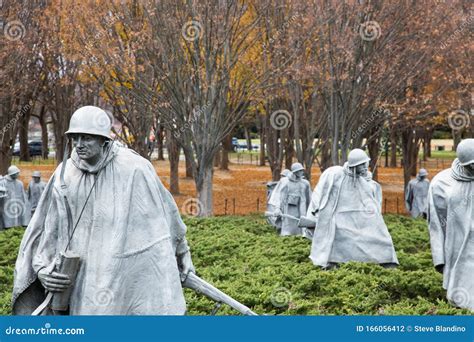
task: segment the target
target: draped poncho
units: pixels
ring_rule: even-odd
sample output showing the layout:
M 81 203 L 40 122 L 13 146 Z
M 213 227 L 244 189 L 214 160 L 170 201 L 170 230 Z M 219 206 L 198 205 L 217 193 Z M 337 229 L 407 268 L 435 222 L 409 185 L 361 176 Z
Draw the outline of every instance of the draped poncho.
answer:
M 185 237 L 186 230 L 172 196 L 164 187 L 151 164 L 133 151 L 119 146 L 115 142 L 111 151 L 98 166 L 92 166 L 79 159 L 75 151 L 67 162 L 64 177 L 67 189 L 63 190 L 60 183 L 60 172 L 63 165 L 59 165 L 48 184 L 22 240 L 15 269 L 13 296 L 13 313 L 18 314 L 30 314 L 44 298 L 44 290 L 37 278 L 37 272 L 44 267 L 51 269 L 58 253 L 64 250 L 71 234 L 67 219 L 65 203 L 63 197 L 65 190 L 71 209 L 74 224 L 84 206 L 84 212 L 71 240 L 70 251 L 80 256 L 80 267 L 72 291 L 70 306 L 70 315 L 180 315 L 185 313 L 186 307 L 180 280 L 176 257 L 188 249 Z M 85 207 L 86 198 L 97 176 L 97 182 Z

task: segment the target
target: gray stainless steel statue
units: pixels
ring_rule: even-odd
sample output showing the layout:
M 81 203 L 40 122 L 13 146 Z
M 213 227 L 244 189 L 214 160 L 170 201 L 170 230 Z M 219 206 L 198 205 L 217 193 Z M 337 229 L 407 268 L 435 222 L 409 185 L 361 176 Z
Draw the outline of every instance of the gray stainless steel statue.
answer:
M 411 213 L 411 216 L 415 218 L 421 216 L 426 219 L 427 218 L 428 202 L 428 192 L 430 181 L 427 179 L 428 173 L 425 169 L 420 169 L 417 177 L 409 182 L 405 191 L 405 201 L 407 210 Z
M 306 217 L 311 218 L 316 221 L 316 225 L 313 237 L 310 258 L 315 265 L 325 268 L 334 268 L 337 264 L 354 261 L 377 263 L 389 267 L 398 265 L 398 261 L 393 244 L 392 239 L 384 222 L 381 212 L 382 195 L 380 185 L 373 180 L 368 168 L 370 159 L 362 149 L 354 149 L 349 153 L 348 160 L 343 166 L 333 166 L 324 171 L 313 193 L 311 202 Z
M 447 291 L 447 298 L 456 306 L 474 310 L 474 194 L 474 139 L 465 139 L 459 143 L 456 153 L 457 157 L 450 168 L 441 172 L 434 177 L 429 188 L 429 224 L 431 248 L 434 265 L 439 272 L 443 273 L 443 286 Z
M 299 163 L 294 163 L 291 167 L 292 176 L 283 184 L 280 194 L 280 206 L 277 214 L 281 213 L 281 236 L 287 236 L 291 235 L 302 236 L 303 234 L 302 227 L 299 226 L 299 221 L 300 217 L 305 215 L 311 199 L 311 187 L 309 182 L 303 178 L 304 174 L 304 167 Z
M 5 177 L 0 175 L 0 231 L 4 229 L 3 217 L 3 213 L 4 201 L 6 199 L 7 195 L 6 185 L 6 181 Z
M 72 139 L 74 147 L 71 157 L 58 166 L 48 184 L 22 240 L 15 270 L 13 297 L 13 313 L 18 314 L 30 314 L 44 298 L 44 289 L 53 294 L 65 292 L 70 287 L 69 315 L 144 315 L 185 314 L 186 308 L 180 277 L 194 270 L 186 237 L 186 227 L 180 217 L 176 204 L 157 176 L 151 163 L 134 152 L 112 141 L 110 135 L 111 121 L 107 113 L 97 107 L 87 106 L 79 109 L 72 115 L 67 136 Z M 81 262 L 75 278 L 60 272 L 61 265 L 57 265 L 59 258 L 77 255 Z
M 278 214 L 281 213 L 280 207 L 281 203 L 281 192 L 284 187 L 291 177 L 294 177 L 290 170 L 285 169 L 280 173 L 281 177 L 279 181 L 274 184 L 274 187 L 268 195 L 267 212 L 271 214 L 266 218 L 270 224 L 275 227 L 278 233 L 281 231 L 281 216 Z
M 41 181 L 41 173 L 38 171 L 34 171 L 32 175 L 32 181 L 30 181 L 27 191 L 28 199 L 30 203 L 31 211 L 31 215 L 33 216 L 42 194 L 46 186 L 45 182 Z
M 19 168 L 13 165 L 8 168 L 7 174 L 4 178 L 5 182 L 6 196 L 2 200 L 3 203 L 2 210 L 3 225 L 5 229 L 20 226 L 27 226 L 30 218 L 30 211 L 28 199 L 22 182 L 18 180 L 20 173 Z

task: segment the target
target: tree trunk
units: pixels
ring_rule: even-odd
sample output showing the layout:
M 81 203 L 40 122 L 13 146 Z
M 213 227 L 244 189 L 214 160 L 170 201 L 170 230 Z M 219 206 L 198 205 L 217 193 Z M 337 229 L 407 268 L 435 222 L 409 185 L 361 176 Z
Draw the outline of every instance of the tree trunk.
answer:
M 75 101 L 77 100 L 74 92 L 75 88 L 75 84 L 64 86 L 57 84 L 53 88 L 54 94 L 54 106 L 51 110 L 55 140 L 56 161 L 58 165 L 63 160 L 64 149 L 67 139 L 64 133 L 68 130 L 71 116 L 75 110 Z
M 28 140 L 29 123 L 31 116 L 31 110 L 27 110 L 21 117 L 19 121 L 19 136 L 20 150 L 20 154 L 19 159 L 22 161 L 29 161 L 31 160 L 29 151 Z
M 394 127 L 392 127 L 392 130 L 390 136 L 390 150 L 391 148 L 390 155 L 390 167 L 394 168 L 397 167 L 397 137 L 396 132 Z
M 220 148 L 218 152 L 215 154 L 214 159 L 214 167 L 219 167 L 221 162 L 221 158 L 222 148 Z
M 259 166 L 265 166 L 266 162 L 265 157 L 265 140 L 266 142 L 265 135 L 265 130 L 263 124 L 264 126 L 262 115 L 259 115 L 260 125 L 260 141 Z
M 405 190 L 412 176 L 416 176 L 417 170 L 417 160 L 419 147 L 417 146 L 416 135 L 412 128 L 408 127 L 401 133 L 403 161 L 404 186 Z
M 62 162 L 66 140 L 67 139 L 65 135 L 61 136 L 58 136 L 55 132 L 55 153 L 56 163 L 59 164 Z
M 369 165 L 370 163 L 370 168 L 372 171 L 372 176 L 374 181 L 378 181 L 378 167 L 377 167 L 379 152 L 380 152 L 380 148 L 378 139 L 371 139 L 368 143 L 368 148 L 369 156 L 371 159 Z
M 271 170 L 272 172 L 272 181 L 278 181 L 281 177 L 281 173 L 282 169 L 281 166 L 277 165 L 275 165 L 275 167 Z
M 272 180 L 277 182 L 280 178 L 280 175 L 282 167 L 283 157 L 283 146 L 282 141 L 284 141 L 284 134 L 281 133 L 284 131 L 275 129 L 270 123 L 270 115 L 266 115 L 265 120 L 265 132 L 266 150 L 270 166 L 272 173 Z M 273 112 L 270 110 L 271 106 L 267 106 L 267 112 L 270 113 Z
M 212 164 L 208 165 L 203 165 L 203 169 L 199 170 L 197 177 L 198 178 L 196 183 L 197 193 L 199 204 L 198 216 L 203 217 L 208 217 L 213 215 L 213 192 L 212 194 L 213 186 L 213 168 Z
M 161 126 L 157 131 L 156 138 L 158 154 L 158 160 L 165 160 L 164 157 L 163 141 L 164 139 L 163 129 Z
M 12 157 L 12 147 L 14 144 L 18 130 L 17 118 L 23 113 L 23 110 L 29 110 L 28 105 L 22 107 L 23 109 L 17 112 L 16 108 L 20 108 L 20 106 L 15 105 L 9 97 L 0 102 L 0 122 L 2 129 L 0 135 L 0 175 L 5 175 L 11 163 Z
M 252 151 L 253 149 L 251 138 L 249 130 L 247 126 L 244 126 L 244 133 L 246 141 L 248 151 Z
M 458 145 L 461 141 L 461 131 L 459 130 L 452 130 L 453 142 L 453 151 L 456 151 Z
M 427 157 L 430 158 L 432 157 L 431 152 L 431 144 L 432 136 L 430 135 L 427 139 L 425 149 L 426 147 L 425 152 Z
M 43 105 L 40 111 L 39 117 L 39 121 L 41 128 L 42 151 L 42 158 L 44 159 L 48 159 L 49 153 L 49 145 L 47 123 L 46 111 L 46 107 Z
M 425 132 L 423 142 L 423 160 L 427 162 L 427 158 L 431 157 L 431 142 L 433 134 L 433 130 L 431 129 L 427 129 Z
M 11 164 L 12 157 L 11 153 L 11 149 L 10 146 L 4 145 L 2 144 L 0 152 L 0 173 L 4 176 L 7 172 L 8 168 Z
M 136 139 L 134 142 L 132 147 L 139 155 L 148 160 L 150 160 L 148 145 L 143 139 L 134 138 Z
M 167 137 L 167 141 L 168 157 L 170 164 L 170 192 L 175 195 L 177 195 L 180 193 L 179 186 L 179 163 L 180 147 L 176 139 L 172 136 L 171 132 L 168 132 Z
M 293 144 L 293 140 L 291 137 L 287 137 L 287 139 L 285 139 L 285 168 L 291 170 L 291 166 L 293 162 L 294 155 L 295 153 Z
M 184 177 L 189 178 L 193 178 L 193 170 L 192 163 L 189 158 L 185 155 L 185 160 L 186 176 Z
M 327 135 L 326 133 L 322 135 L 321 140 L 323 141 L 321 145 L 321 156 L 320 169 L 322 173 L 324 171 L 331 166 L 330 145 L 327 139 Z
M 232 136 L 230 133 L 224 140 L 222 143 L 222 156 L 220 169 L 223 170 L 229 170 L 229 151 L 231 151 L 232 147 Z
M 429 141 L 427 136 L 425 136 L 425 138 L 423 140 L 423 161 L 427 161 L 428 160 L 428 156 L 430 153 L 430 141 Z

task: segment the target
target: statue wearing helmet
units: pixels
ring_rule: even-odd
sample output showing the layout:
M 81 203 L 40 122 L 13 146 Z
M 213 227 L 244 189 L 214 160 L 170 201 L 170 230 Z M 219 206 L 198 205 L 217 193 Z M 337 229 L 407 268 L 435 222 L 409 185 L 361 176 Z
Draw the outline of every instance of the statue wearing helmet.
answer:
M 20 170 L 17 166 L 13 165 L 8 168 L 7 174 L 4 178 L 5 197 L 2 200 L 2 215 L 3 227 L 4 229 L 21 226 L 26 227 L 28 224 L 30 217 L 29 203 L 27 197 L 23 184 L 18 178 L 20 174 Z
M 281 195 L 281 191 L 284 186 L 289 180 L 292 175 L 291 171 L 285 168 L 280 174 L 281 177 L 279 181 L 273 181 L 267 183 L 267 210 L 266 210 L 269 215 L 267 215 L 267 222 L 276 228 L 277 232 L 280 233 L 281 229 L 281 216 L 279 216 L 280 210 Z
M 293 163 L 291 167 L 291 171 L 287 177 L 282 182 L 277 192 L 275 192 L 270 201 L 270 202 L 276 209 L 274 214 L 281 220 L 281 225 L 280 234 L 283 236 L 295 235 L 296 236 L 303 236 L 303 229 L 299 225 L 299 220 L 306 212 L 310 201 L 311 193 L 311 187 L 309 182 L 304 177 L 304 168 L 301 163 Z
M 27 189 L 28 199 L 30 203 L 31 211 L 31 216 L 33 216 L 40 199 L 43 192 L 46 186 L 46 183 L 41 181 L 41 175 L 40 171 L 34 171 L 32 174 L 32 179 L 29 184 Z
M 450 168 L 441 172 L 434 177 L 429 188 L 428 199 L 429 214 L 428 219 L 429 224 L 431 248 L 434 266 L 439 272 L 443 273 L 443 286 L 447 291 L 447 298 L 455 306 L 474 310 L 474 228 L 473 224 L 474 220 L 474 139 L 465 139 L 460 142 L 456 151 L 457 157 Z
M 426 219 L 427 218 L 428 202 L 428 192 L 430 181 L 427 179 L 428 173 L 425 169 L 420 169 L 417 177 L 409 182 L 405 191 L 405 201 L 406 207 L 414 219 L 415 218 L 421 216 Z
M 362 149 L 354 149 L 349 153 L 348 160 L 343 166 L 333 166 L 323 172 L 313 193 L 306 217 L 316 222 L 310 257 L 314 264 L 327 269 L 335 267 L 339 264 L 351 261 L 355 261 L 377 263 L 387 267 L 392 267 L 398 265 L 398 261 L 393 244 L 392 239 L 384 222 L 381 211 L 382 195 L 380 185 L 372 180 L 372 176 L 368 169 L 370 159 Z
M 70 157 L 58 166 L 48 183 L 36 208 L 33 218 L 24 235 L 16 264 L 12 301 L 14 314 L 31 314 L 44 298 L 45 290 L 63 294 L 67 293 L 66 312 L 72 315 L 178 315 L 186 313 L 186 306 L 181 283 L 181 277 L 186 278 L 194 269 L 186 237 L 186 227 L 181 219 L 178 209 L 171 195 L 162 184 L 151 163 L 134 152 L 111 140 L 110 132 L 112 121 L 104 110 L 90 105 L 79 109 L 72 115 L 67 136 L 72 139 L 74 148 Z M 80 261 L 78 271 L 70 275 L 57 269 L 56 260 L 75 255 Z M 106 305 L 99 293 L 106 294 Z

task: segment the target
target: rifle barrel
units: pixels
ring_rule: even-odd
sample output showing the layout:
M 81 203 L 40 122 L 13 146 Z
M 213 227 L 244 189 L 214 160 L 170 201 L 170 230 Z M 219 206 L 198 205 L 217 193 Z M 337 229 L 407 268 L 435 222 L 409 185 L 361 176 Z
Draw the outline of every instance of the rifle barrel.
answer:
M 217 302 L 221 302 L 226 304 L 230 306 L 244 315 L 253 316 L 258 315 L 249 308 L 231 297 L 207 282 L 202 279 L 192 272 L 190 272 L 183 283 L 183 286 L 191 289 L 206 296 L 207 297 Z

